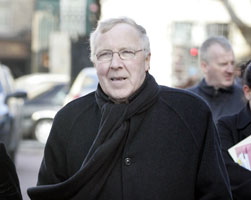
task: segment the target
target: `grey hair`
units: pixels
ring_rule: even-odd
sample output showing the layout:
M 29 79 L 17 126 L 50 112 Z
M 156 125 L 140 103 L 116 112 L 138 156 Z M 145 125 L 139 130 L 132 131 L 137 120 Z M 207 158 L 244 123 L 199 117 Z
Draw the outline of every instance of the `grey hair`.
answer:
M 145 55 L 147 56 L 150 52 L 150 42 L 146 32 L 145 28 L 138 24 L 132 19 L 127 17 L 122 17 L 118 18 L 111 18 L 103 21 L 99 21 L 96 29 L 91 33 L 90 38 L 90 47 L 91 53 L 90 58 L 93 63 L 95 59 L 96 43 L 96 39 L 98 35 L 98 34 L 102 33 L 101 34 L 105 33 L 113 28 L 115 25 L 120 24 L 126 24 L 130 25 L 135 28 L 138 32 L 141 39 L 142 48 L 145 50 Z
M 223 36 L 213 36 L 204 41 L 201 46 L 200 51 L 200 61 L 204 61 L 208 63 L 210 60 L 208 52 L 208 50 L 212 45 L 217 44 L 219 45 L 227 51 L 232 51 L 232 47 L 229 41 Z

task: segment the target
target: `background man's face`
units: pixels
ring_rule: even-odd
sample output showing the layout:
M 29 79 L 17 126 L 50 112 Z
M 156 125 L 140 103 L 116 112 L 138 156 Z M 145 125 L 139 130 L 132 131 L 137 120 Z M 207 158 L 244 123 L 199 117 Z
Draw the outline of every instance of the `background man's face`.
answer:
M 116 100 L 121 101 L 127 98 L 131 95 L 140 87 L 143 82 L 145 78 L 146 72 L 149 68 L 150 62 L 150 55 L 145 57 L 145 51 L 141 51 L 136 54 L 134 58 L 129 60 L 122 60 L 117 53 L 113 54 L 113 57 L 111 61 L 101 62 L 94 60 L 94 66 L 96 67 L 97 73 L 101 87 L 106 94 Z M 138 32 L 131 26 L 127 24 L 117 24 L 112 29 L 105 33 L 97 35 L 96 45 L 97 47 L 95 54 L 97 54 L 105 50 L 111 50 L 115 52 L 125 49 L 138 50 L 142 49 L 141 41 Z
M 234 74 L 235 68 L 235 59 L 234 54 L 232 50 L 226 51 L 224 48 L 217 44 L 215 44 L 208 48 L 208 62 L 206 62 L 202 61 L 201 66 L 202 64 L 202 69 L 204 72 L 206 81 L 208 85 L 213 86 L 216 88 L 225 88 L 230 86 L 234 83 L 235 73 Z

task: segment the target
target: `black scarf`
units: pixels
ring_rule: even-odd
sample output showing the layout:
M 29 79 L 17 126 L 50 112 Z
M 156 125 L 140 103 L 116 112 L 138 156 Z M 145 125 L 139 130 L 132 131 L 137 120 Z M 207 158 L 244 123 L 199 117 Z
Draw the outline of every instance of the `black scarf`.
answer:
M 142 85 L 135 94 L 128 99 L 127 103 L 116 104 L 105 95 L 100 86 L 98 88 L 95 94 L 96 96 L 96 101 L 100 109 L 102 115 L 98 133 L 87 155 L 84 160 L 80 169 L 74 175 L 64 182 L 52 185 L 43 185 L 28 189 L 28 194 L 32 200 L 44 200 L 48 199 L 55 200 L 70 200 L 94 200 L 100 193 L 104 184 L 122 152 L 125 144 L 129 129 L 130 122 L 130 118 L 135 115 L 145 111 L 154 104 L 158 96 L 159 88 L 153 77 L 147 73 L 146 78 Z

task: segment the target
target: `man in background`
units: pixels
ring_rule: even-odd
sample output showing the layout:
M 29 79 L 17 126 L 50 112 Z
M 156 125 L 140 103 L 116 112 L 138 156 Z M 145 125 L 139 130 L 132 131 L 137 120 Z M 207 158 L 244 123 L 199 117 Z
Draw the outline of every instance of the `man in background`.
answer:
M 240 87 L 235 84 L 235 58 L 234 53 L 232 47 L 230 43 L 225 37 L 221 36 L 214 36 L 216 37 L 211 37 L 204 41 L 200 49 L 200 64 L 204 77 L 198 84 L 188 89 L 202 97 L 209 105 L 212 111 L 213 115 L 214 121 L 217 121 L 219 117 L 226 115 L 233 114 L 241 110 L 242 107 L 244 107 L 245 103 L 242 99 L 243 93 Z

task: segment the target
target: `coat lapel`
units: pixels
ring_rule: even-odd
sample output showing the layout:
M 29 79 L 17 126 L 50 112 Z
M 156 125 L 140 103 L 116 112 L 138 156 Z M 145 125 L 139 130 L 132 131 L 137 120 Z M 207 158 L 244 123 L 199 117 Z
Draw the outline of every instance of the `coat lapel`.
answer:
M 250 135 L 251 135 L 251 112 L 249 106 L 249 104 L 247 104 L 247 106 L 238 114 L 237 121 L 237 129 L 241 136 L 242 135 L 246 137 Z

